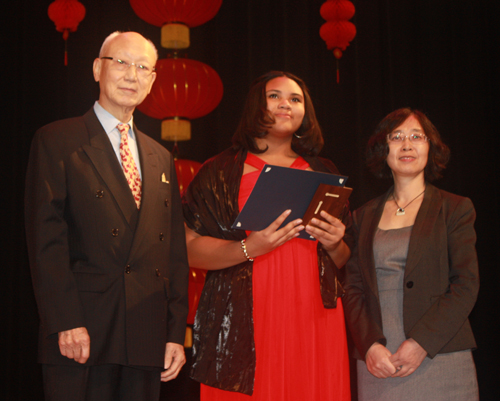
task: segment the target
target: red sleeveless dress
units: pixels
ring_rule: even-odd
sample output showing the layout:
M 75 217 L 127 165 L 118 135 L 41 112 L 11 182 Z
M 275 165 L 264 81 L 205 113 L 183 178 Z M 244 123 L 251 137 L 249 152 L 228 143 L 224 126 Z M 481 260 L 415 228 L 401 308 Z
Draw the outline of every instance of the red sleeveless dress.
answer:
M 300 239 L 293 239 L 269 253 L 255 258 L 253 266 L 254 333 L 256 352 L 256 369 L 254 391 L 252 396 L 201 385 L 201 401 L 247 401 L 251 400 L 270 401 L 350 401 L 349 365 L 343 309 L 340 298 L 335 309 L 324 309 L 321 299 L 317 261 L 316 241 Z M 262 159 L 249 153 L 245 162 L 259 170 L 243 175 L 239 193 L 239 206 L 241 211 L 249 196 L 265 163 Z M 300 156 L 290 167 L 306 170 L 310 165 Z

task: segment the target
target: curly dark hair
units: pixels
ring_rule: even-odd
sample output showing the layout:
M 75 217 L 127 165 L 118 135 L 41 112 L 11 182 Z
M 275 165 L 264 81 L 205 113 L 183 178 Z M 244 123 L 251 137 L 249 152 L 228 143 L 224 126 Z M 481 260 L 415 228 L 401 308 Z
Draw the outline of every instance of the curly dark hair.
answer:
M 450 156 L 450 151 L 447 145 L 442 142 L 439 132 L 423 112 L 409 108 L 402 108 L 389 113 L 378 125 L 373 134 L 369 139 L 367 146 L 366 158 L 368 167 L 373 174 L 381 178 L 392 178 L 392 173 L 386 161 L 389 151 L 389 146 L 387 142 L 387 135 L 403 123 L 406 119 L 412 115 L 418 120 L 429 142 L 429 152 L 427 164 L 424 171 L 425 180 L 429 182 L 441 177 L 441 172 L 445 168 Z
M 266 84 L 274 78 L 282 77 L 286 77 L 296 82 L 302 90 L 304 95 L 304 100 L 305 114 L 301 125 L 295 134 L 301 138 L 297 138 L 294 134 L 292 141 L 292 148 L 298 155 L 305 155 L 316 156 L 322 148 L 324 143 L 321 129 L 317 120 L 315 112 L 307 86 L 301 79 L 290 73 L 279 71 L 271 71 L 256 79 L 251 86 L 243 109 L 243 113 L 238 126 L 232 138 L 232 144 L 235 149 L 244 149 L 257 154 L 265 152 L 267 149 L 260 149 L 257 145 L 255 138 L 262 138 L 266 136 L 270 127 L 275 123 L 273 116 L 269 113 L 267 107 L 266 88 Z

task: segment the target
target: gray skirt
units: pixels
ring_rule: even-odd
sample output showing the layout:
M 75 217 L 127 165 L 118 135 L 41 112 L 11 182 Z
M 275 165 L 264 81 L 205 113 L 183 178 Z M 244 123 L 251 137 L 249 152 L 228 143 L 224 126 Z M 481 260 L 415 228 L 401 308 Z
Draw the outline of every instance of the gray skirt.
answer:
M 401 400 L 410 401 L 477 401 L 479 397 L 475 367 L 471 351 L 467 350 L 445 354 L 438 354 L 432 359 L 426 358 L 414 373 L 404 378 L 394 378 L 380 379 L 375 377 L 368 372 L 366 365 L 363 361 L 357 361 L 358 385 L 358 401 L 397 401 Z
M 368 372 L 366 365 L 363 361 L 357 361 L 358 387 L 358 401 L 397 401 L 401 400 L 410 401 L 472 401 L 479 400 L 478 388 L 475 365 L 470 350 L 456 352 L 436 355 L 433 359 L 426 357 L 420 366 L 410 375 L 404 378 L 394 378 L 380 379 L 375 377 Z M 384 335 L 387 340 L 387 348 L 394 354 L 405 339 L 403 321 L 403 281 L 409 242 L 412 226 L 399 229 L 389 230 L 378 229 L 374 241 L 374 256 L 381 309 Z

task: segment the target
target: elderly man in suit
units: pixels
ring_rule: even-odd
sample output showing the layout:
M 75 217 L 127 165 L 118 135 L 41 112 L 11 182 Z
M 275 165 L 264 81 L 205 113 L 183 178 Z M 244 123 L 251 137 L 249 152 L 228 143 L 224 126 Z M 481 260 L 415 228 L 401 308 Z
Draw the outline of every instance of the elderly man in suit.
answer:
M 135 32 L 114 33 L 107 37 L 93 65 L 94 77 L 100 88 L 100 98 L 84 116 L 55 122 L 40 129 L 33 139 L 26 184 L 26 229 L 33 283 L 40 316 L 39 361 L 43 365 L 45 400 L 158 400 L 161 382 L 175 378 L 185 361 L 183 345 L 188 307 L 187 295 L 188 269 L 181 206 L 173 158 L 165 148 L 139 131 L 133 123 L 132 113 L 150 91 L 156 77 L 154 66 L 158 56 L 153 44 Z

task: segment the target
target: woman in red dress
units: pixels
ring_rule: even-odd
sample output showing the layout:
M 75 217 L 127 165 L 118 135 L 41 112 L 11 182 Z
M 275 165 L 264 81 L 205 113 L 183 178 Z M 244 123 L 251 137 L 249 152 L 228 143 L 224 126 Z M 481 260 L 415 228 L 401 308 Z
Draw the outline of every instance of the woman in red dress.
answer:
M 183 197 L 189 265 L 209 270 L 194 325 L 194 360 L 191 377 L 201 382 L 201 400 L 350 400 L 348 358 L 343 310 L 341 301 L 342 289 L 337 280 L 337 269 L 343 267 L 350 255 L 349 247 L 344 240 L 345 225 L 350 217 L 346 206 L 343 221 L 322 212 L 326 223 L 314 218 L 306 228 L 299 218 L 279 228 L 290 212 L 286 210 L 268 227 L 261 231 L 247 232 L 231 229 L 232 224 L 248 198 L 264 164 L 327 172 L 339 173 L 332 162 L 316 157 L 324 143 L 307 88 L 303 81 L 289 73 L 271 72 L 257 79 L 251 87 L 240 124 L 233 138 L 233 147 L 205 163 Z M 313 236 L 316 241 L 297 238 L 301 229 Z

